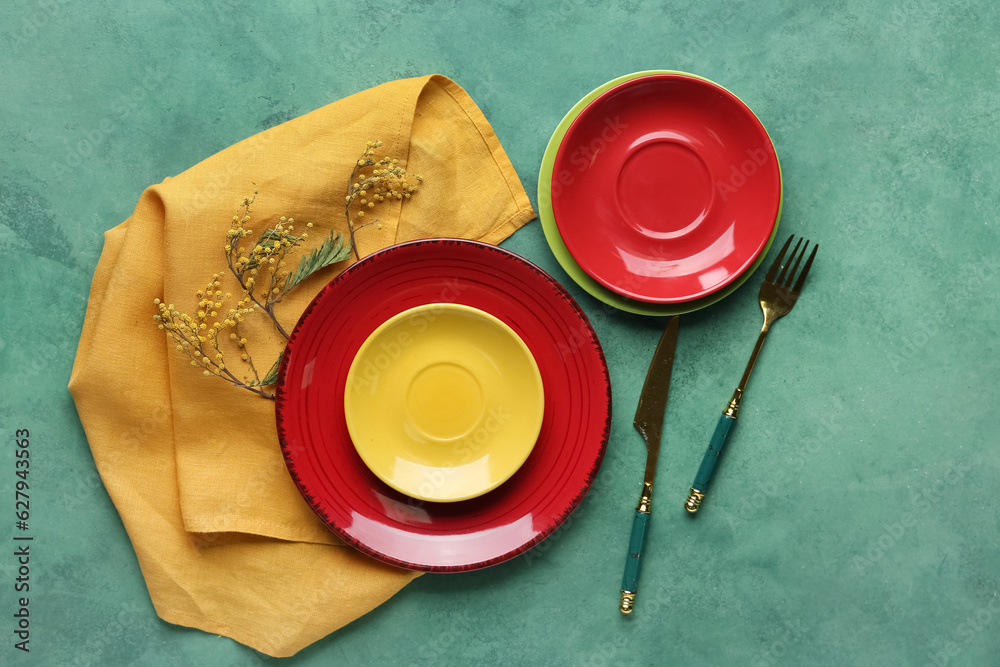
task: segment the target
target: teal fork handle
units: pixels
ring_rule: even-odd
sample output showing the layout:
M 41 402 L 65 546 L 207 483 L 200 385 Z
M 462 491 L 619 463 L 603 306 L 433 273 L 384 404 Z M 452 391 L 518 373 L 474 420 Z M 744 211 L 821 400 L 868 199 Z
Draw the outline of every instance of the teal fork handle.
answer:
M 697 512 L 710 484 L 719 459 L 725 447 L 729 433 L 736 420 L 727 414 L 723 414 L 718 423 L 708 448 L 705 454 L 688 497 L 685 503 L 685 509 L 692 514 Z
M 647 523 L 650 517 L 650 513 L 636 510 L 634 516 L 629 544 L 629 552 L 627 557 L 622 581 L 620 611 L 625 614 L 631 613 L 634 607 L 635 596 L 637 592 L 642 550 Z

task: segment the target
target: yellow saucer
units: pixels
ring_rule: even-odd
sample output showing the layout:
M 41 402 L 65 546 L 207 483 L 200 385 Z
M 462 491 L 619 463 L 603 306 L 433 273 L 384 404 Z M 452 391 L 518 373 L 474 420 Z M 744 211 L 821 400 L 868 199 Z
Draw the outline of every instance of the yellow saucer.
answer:
M 458 304 L 438 303 L 411 308 L 385 321 L 365 340 L 353 361 L 347 377 L 344 406 L 347 426 L 355 447 L 367 467 L 385 483 L 404 494 L 426 501 L 451 502 L 477 497 L 497 487 L 513 475 L 529 456 L 540 432 L 544 408 L 543 386 L 537 365 L 527 346 L 508 325 L 484 311 Z

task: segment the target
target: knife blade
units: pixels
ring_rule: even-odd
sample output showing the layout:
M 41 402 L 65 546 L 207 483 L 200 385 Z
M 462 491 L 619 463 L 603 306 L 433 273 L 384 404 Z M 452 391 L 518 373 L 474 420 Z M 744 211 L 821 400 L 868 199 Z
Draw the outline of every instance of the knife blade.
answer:
M 641 495 L 634 514 L 627 558 L 622 583 L 619 610 L 625 614 L 633 612 L 637 590 L 643 544 L 647 523 L 651 513 L 651 501 L 659 455 L 663 423 L 679 328 L 679 316 L 674 315 L 667 323 L 655 351 L 646 376 L 633 422 L 634 426 L 647 444 L 647 457 Z

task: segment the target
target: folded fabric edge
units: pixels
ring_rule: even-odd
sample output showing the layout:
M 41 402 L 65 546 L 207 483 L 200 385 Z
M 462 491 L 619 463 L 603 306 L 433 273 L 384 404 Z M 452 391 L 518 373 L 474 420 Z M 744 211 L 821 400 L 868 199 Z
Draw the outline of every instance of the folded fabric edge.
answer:
M 196 631 L 209 633 L 227 637 L 239 643 L 272 657 L 279 658 L 290 657 L 313 642 L 290 649 L 271 642 L 261 640 L 261 638 L 236 627 L 211 619 L 205 616 L 198 616 L 181 611 L 156 607 L 155 611 L 161 620 L 174 625 L 186 627 Z
M 130 218 L 105 232 L 103 239 L 103 246 L 91 280 L 86 309 L 76 350 L 74 354 L 74 361 L 67 389 L 74 398 L 76 389 L 80 383 L 86 356 L 93 338 L 91 333 L 99 316 L 110 274 L 120 252 L 121 240 L 127 232 Z
M 187 532 L 194 535 L 201 535 L 221 533 L 229 533 L 242 534 L 255 537 L 287 542 L 301 542 L 336 547 L 347 547 L 345 543 L 331 531 L 329 535 L 330 540 L 318 540 L 314 531 L 309 529 L 297 530 L 282 523 L 258 520 L 248 521 L 245 516 L 237 515 L 208 518 L 204 517 L 184 518 L 184 527 Z M 239 530 L 232 529 L 235 523 L 239 524 Z
M 515 232 L 537 217 L 536 212 L 530 206 L 526 209 L 522 209 L 482 237 L 483 242 L 496 245 L 508 238 Z
M 277 658 L 284 658 L 293 656 L 303 649 L 332 634 L 377 608 L 394 596 L 390 596 L 363 613 L 316 637 L 303 637 L 300 641 L 292 643 L 286 642 L 282 643 L 266 640 L 258 635 L 241 628 L 216 620 L 205 615 L 198 615 L 157 604 L 153 598 L 154 609 L 158 617 L 166 623 L 226 637 L 266 655 Z M 411 581 L 423 574 L 419 572 L 409 572 L 412 576 L 397 588 L 397 593 Z
M 464 88 L 445 75 L 435 74 L 428 77 L 428 83 L 433 82 L 438 85 L 454 99 L 476 128 L 489 150 L 517 207 L 516 214 L 500 222 L 479 240 L 492 244 L 498 244 L 529 222 L 537 217 L 519 176 L 491 125 L 479 107 Z

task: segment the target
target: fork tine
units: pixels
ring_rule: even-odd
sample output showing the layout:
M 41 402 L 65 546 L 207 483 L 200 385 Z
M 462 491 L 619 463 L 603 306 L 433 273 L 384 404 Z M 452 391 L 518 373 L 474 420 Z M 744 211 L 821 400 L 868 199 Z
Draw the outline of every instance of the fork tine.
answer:
M 789 265 L 798 252 L 802 241 L 801 237 L 800 237 L 780 273 L 774 283 L 781 286 L 785 281 L 789 266 Z
M 781 249 L 768 271 L 765 277 L 765 282 L 773 282 L 781 265 L 782 260 L 794 237 L 795 236 L 790 236 Z
M 782 282 L 781 286 L 786 289 L 790 289 L 802 258 L 803 258 L 808 250 L 809 241 L 805 239 L 805 244 L 802 248 L 802 252 L 800 253 L 793 254 L 795 260 L 790 269 L 786 280 Z
M 803 269 L 801 274 L 796 282 L 792 292 L 797 295 L 799 293 L 812 264 L 818 248 L 818 244 L 815 244 L 811 253 Z

